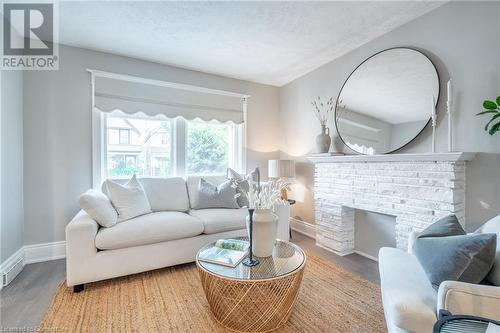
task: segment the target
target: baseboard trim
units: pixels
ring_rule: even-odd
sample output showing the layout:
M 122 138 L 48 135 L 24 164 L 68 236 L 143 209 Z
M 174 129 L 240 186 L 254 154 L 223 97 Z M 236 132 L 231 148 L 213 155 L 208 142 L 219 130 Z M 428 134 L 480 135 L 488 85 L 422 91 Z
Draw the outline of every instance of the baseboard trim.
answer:
M 378 258 L 375 257 L 370 255 L 363 252 L 362 251 L 354 250 L 354 254 L 355 253 L 359 255 L 372 260 L 376 262 L 378 262 Z
M 311 238 L 316 239 L 316 229 L 315 225 L 304 221 L 293 218 L 290 218 L 290 221 L 291 229 L 297 232 L 307 236 Z
M 294 218 L 290 218 L 291 229 L 295 231 L 316 240 L 316 228 L 314 224 L 310 223 Z M 337 254 L 343 256 L 354 253 L 367 258 L 376 262 L 378 262 L 378 258 L 375 257 L 361 251 L 355 250 L 344 253 L 338 253 L 328 248 L 324 247 L 320 245 L 316 245 Z
M 16 267 L 20 262 L 23 268 L 25 264 L 24 248 L 22 247 L 19 249 L 3 262 L 0 265 L 0 290 L 16 277 L 15 276 L 19 274 L 22 269 L 16 272 L 15 275 L 10 277 L 10 281 L 6 281 L 5 278 L 8 273 Z
M 65 241 L 58 241 L 60 242 L 43 243 L 24 246 L 25 256 L 25 264 L 28 264 L 42 262 L 65 258 L 66 254 L 65 253 L 66 248 Z
M 64 258 L 66 257 L 65 250 L 66 250 L 65 241 L 59 241 L 57 242 L 46 243 L 27 245 L 23 246 L 13 254 L 6 260 L 0 264 L 0 290 L 13 280 L 15 276 L 10 276 L 6 284 L 4 284 L 4 278 L 21 260 L 22 267 L 28 264 L 43 262 Z M 18 275 L 22 269 L 15 272 L 15 275 Z

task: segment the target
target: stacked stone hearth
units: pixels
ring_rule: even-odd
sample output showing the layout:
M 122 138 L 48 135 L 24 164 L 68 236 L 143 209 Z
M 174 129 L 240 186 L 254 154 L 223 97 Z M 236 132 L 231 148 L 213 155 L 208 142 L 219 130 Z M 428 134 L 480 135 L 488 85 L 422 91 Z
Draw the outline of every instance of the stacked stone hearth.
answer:
M 354 211 L 358 209 L 396 216 L 395 234 L 397 247 L 403 249 L 407 248 L 408 234 L 413 231 L 420 231 L 438 219 L 450 214 L 455 214 L 463 225 L 465 225 L 465 176 L 466 160 L 472 159 L 474 155 L 469 153 L 449 153 L 445 154 L 409 154 L 366 156 L 314 156 L 309 158 L 315 165 L 315 183 L 314 187 L 316 228 L 316 244 L 342 255 L 354 252 Z

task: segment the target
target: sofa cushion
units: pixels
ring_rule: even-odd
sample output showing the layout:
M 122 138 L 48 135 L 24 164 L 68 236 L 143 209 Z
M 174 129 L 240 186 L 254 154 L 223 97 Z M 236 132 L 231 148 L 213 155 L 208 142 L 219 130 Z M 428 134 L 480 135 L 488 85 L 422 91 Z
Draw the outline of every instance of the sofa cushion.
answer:
M 227 209 L 215 208 L 211 209 L 190 210 L 189 214 L 199 219 L 204 224 L 204 234 L 211 234 L 228 231 L 242 229 L 246 228 L 246 217 L 248 213 L 248 209 L 244 208 L 236 209 Z
M 105 180 L 105 186 L 109 194 L 109 197 L 118 214 L 118 222 L 124 221 L 145 214 L 151 213 L 151 207 L 147 197 L 142 186 L 138 181 L 135 174 L 134 174 L 130 180 L 125 185 L 109 180 Z
M 112 205 L 110 200 L 107 196 L 100 192 L 95 190 L 90 189 L 79 197 L 79 203 L 81 208 L 94 220 L 103 227 L 110 227 L 114 226 L 117 222 L 118 217 L 118 213 Z
M 189 201 L 185 179 L 178 177 L 170 177 L 168 178 L 138 178 L 139 183 L 143 186 L 145 192 L 151 206 L 152 211 L 178 211 L 185 212 L 189 210 Z M 125 179 L 111 179 L 111 181 L 120 184 L 124 184 L 128 181 Z M 102 186 L 103 193 L 110 197 L 105 181 Z
M 191 208 L 195 209 L 218 208 L 229 208 L 233 209 L 240 208 L 236 200 L 236 189 L 234 188 L 232 183 L 228 180 L 217 186 L 214 185 L 201 178 L 199 183 L 198 200 L 198 205 Z
M 389 332 L 409 331 L 412 332 L 432 332 L 433 325 L 436 321 L 436 294 L 425 274 L 416 257 L 413 255 L 395 248 L 382 248 L 379 253 L 379 267 L 381 283 L 381 288 L 384 311 Z
M 260 180 L 258 174 L 259 172 L 257 167 L 248 174 L 249 175 L 243 176 L 239 174 L 239 173 L 229 167 L 227 170 L 227 178 L 233 182 L 237 185 L 236 191 L 239 195 L 237 199 L 238 205 L 241 207 L 248 207 L 249 203 L 247 195 L 250 187 L 249 180 L 251 180 L 256 183 Z
M 475 233 L 494 233 L 497 235 L 496 244 L 496 253 L 493 266 L 487 277 L 488 281 L 494 285 L 500 286 L 500 215 L 491 219 L 478 229 Z
M 117 224 L 111 228 L 102 228 L 98 231 L 95 241 L 97 248 L 103 250 L 110 250 L 150 244 L 179 239 L 192 237 L 203 233 L 203 224 L 200 220 L 182 212 L 157 212 L 137 217 Z
M 150 203 L 152 211 L 156 212 L 159 211 L 172 211 L 187 212 L 189 209 L 189 200 L 187 192 L 186 183 L 184 179 L 179 177 L 174 177 L 170 178 L 140 178 L 139 181 L 143 186 Z
M 213 185 L 218 186 L 227 180 L 225 175 L 219 176 L 188 176 L 186 183 L 189 199 L 191 209 L 196 209 L 193 207 L 198 207 L 199 201 L 199 189 L 200 179 L 202 178 Z

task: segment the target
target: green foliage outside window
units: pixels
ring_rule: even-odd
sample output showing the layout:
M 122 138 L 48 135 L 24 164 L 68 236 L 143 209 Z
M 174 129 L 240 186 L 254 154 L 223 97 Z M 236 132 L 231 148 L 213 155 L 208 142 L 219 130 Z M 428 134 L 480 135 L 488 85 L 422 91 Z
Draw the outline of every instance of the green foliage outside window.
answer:
M 109 171 L 109 176 L 113 178 L 121 178 L 127 176 L 131 176 L 139 171 L 136 164 L 136 157 L 134 156 L 118 155 L 114 155 L 109 157 L 108 165 L 113 165 Z
M 187 165 L 188 173 L 195 174 L 203 174 L 224 173 L 228 165 L 229 135 L 229 126 L 222 124 L 212 124 L 193 122 L 188 123 Z

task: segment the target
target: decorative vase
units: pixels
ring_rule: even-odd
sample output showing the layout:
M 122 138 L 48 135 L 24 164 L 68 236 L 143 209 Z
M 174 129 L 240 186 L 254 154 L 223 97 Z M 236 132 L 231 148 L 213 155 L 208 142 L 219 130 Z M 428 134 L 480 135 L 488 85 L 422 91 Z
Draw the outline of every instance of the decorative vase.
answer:
M 253 216 L 253 243 L 252 250 L 254 255 L 258 257 L 268 257 L 272 255 L 276 238 L 277 230 L 277 216 L 269 209 L 255 209 Z M 249 225 L 249 216 L 247 216 L 246 222 L 248 231 L 250 230 Z
M 322 129 L 322 133 L 317 136 L 316 139 L 317 152 L 320 153 L 326 153 L 329 151 L 331 143 L 331 138 L 329 134 L 329 128 L 322 124 L 321 127 Z

